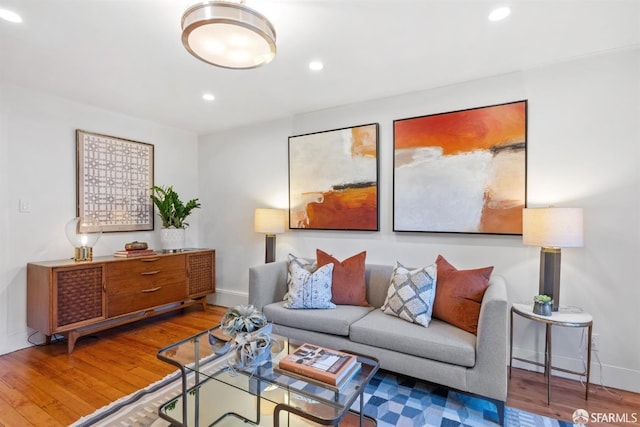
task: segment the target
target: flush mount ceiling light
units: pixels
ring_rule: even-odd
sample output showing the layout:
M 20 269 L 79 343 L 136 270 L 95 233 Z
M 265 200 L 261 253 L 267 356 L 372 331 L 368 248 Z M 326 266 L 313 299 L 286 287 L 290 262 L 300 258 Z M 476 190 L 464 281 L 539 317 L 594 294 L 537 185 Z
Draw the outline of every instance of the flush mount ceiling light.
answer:
M 22 22 L 22 18 L 16 13 L 6 9 L 0 9 L 0 18 L 13 23 L 20 23 Z
M 225 68 L 236 69 L 245 69 L 254 68 L 268 63 L 274 58 L 276 51 L 276 36 L 274 27 L 266 17 L 245 5 L 243 0 L 237 2 L 213 0 L 197 4 L 186 10 L 182 18 L 182 42 L 186 49 L 195 57 L 209 64 Z
M 499 21 L 509 16 L 512 10 L 508 7 L 500 7 L 495 9 L 493 9 L 488 18 L 491 21 Z

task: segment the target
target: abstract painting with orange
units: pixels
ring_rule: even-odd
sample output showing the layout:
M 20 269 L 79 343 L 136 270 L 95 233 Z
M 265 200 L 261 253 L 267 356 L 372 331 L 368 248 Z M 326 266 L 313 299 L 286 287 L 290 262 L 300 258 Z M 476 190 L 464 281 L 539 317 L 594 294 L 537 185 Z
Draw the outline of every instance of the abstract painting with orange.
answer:
M 394 121 L 394 231 L 455 232 L 501 234 L 522 234 L 522 211 L 526 202 L 526 154 L 527 100 L 509 103 Z
M 373 124 L 289 137 L 289 182 L 290 228 L 295 229 L 357 230 L 377 231 L 379 226 L 378 215 L 378 124 Z

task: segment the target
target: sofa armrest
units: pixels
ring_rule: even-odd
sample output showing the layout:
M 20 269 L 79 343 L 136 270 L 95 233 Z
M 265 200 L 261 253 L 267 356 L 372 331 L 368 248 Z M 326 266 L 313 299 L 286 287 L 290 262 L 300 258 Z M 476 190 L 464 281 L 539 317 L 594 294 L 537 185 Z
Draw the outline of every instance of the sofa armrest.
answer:
M 485 390 L 484 394 L 489 397 L 505 401 L 507 394 L 507 359 L 508 331 L 507 327 L 508 319 L 508 304 L 506 283 L 503 277 L 496 275 L 492 275 L 490 284 L 485 293 L 481 306 L 476 344 L 476 366 L 469 372 L 468 380 L 474 390 Z
M 280 261 L 256 266 L 249 269 L 249 304 L 254 305 L 258 310 L 262 310 L 264 306 L 277 301 L 282 301 L 287 289 L 287 261 Z

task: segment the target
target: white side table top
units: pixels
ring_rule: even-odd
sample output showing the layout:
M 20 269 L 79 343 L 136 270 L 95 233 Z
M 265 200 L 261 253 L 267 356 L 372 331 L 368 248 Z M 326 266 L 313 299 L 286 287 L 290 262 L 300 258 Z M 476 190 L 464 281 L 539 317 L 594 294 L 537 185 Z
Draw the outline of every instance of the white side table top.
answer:
M 567 326 L 588 326 L 593 320 L 592 315 L 576 307 L 560 306 L 558 311 L 553 311 L 551 316 L 544 316 L 533 313 L 533 303 L 527 304 L 515 303 L 511 306 L 516 312 L 530 319 L 546 323 Z

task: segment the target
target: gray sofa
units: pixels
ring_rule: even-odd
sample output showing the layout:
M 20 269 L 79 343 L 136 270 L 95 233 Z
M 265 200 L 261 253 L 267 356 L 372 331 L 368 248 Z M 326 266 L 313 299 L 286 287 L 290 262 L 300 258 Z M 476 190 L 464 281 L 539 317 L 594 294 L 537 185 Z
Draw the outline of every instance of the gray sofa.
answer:
M 382 369 L 443 385 L 460 391 L 485 397 L 495 401 L 502 425 L 507 391 L 507 299 L 505 280 L 500 276 L 493 274 L 481 305 L 477 336 L 434 318 L 427 328 L 384 313 L 379 309 L 385 301 L 393 266 L 366 264 L 367 300 L 373 307 L 366 307 L 342 305 L 330 310 L 298 309 L 287 309 L 283 307 L 283 297 L 287 290 L 287 261 L 280 261 L 250 268 L 249 303 L 260 309 L 273 324 L 274 332 L 304 342 L 371 355 L 379 360 Z

